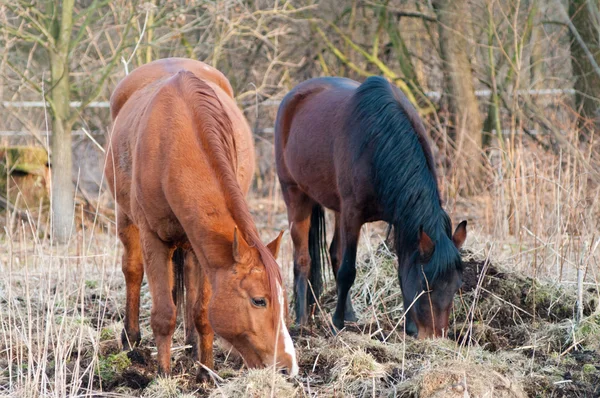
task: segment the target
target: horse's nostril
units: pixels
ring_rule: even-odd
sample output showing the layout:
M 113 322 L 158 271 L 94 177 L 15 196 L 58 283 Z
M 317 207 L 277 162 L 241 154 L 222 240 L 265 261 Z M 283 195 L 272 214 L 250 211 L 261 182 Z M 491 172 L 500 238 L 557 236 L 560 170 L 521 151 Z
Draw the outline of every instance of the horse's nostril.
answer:
M 282 374 L 287 376 L 288 374 L 289 376 L 289 373 L 287 369 L 286 368 L 282 368 L 280 371 Z

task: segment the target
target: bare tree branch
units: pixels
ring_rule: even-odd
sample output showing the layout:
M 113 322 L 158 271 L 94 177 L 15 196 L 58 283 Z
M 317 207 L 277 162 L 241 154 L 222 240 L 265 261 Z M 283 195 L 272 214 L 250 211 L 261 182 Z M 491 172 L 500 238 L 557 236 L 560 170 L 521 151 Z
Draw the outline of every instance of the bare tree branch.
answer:
M 95 88 L 86 98 L 82 100 L 79 108 L 75 111 L 74 111 L 69 119 L 69 123 L 73 124 L 87 106 L 98 97 L 104 87 L 104 83 L 110 75 L 117 64 L 124 49 L 125 45 L 131 25 L 131 22 L 135 16 L 131 15 L 128 21 L 120 43 L 115 52 L 110 62 L 105 66 L 100 79 L 95 83 Z
M 575 26 L 569 17 L 563 6 L 559 0 L 555 0 L 557 7 L 560 11 L 564 19 L 566 24 L 573 35 L 576 39 L 579 45 L 585 53 L 595 73 L 600 77 L 600 67 L 597 63 L 593 55 L 590 51 L 588 47 Z

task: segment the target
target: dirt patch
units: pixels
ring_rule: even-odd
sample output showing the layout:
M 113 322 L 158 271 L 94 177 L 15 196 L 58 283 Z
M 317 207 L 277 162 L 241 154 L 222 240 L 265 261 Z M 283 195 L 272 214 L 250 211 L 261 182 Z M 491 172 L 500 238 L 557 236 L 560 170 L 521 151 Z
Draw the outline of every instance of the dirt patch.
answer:
M 156 363 L 152 358 L 150 350 L 147 348 L 142 348 L 136 347 L 127 353 L 128 358 L 131 360 L 132 364 L 136 364 L 142 366 L 152 366 L 156 364 Z

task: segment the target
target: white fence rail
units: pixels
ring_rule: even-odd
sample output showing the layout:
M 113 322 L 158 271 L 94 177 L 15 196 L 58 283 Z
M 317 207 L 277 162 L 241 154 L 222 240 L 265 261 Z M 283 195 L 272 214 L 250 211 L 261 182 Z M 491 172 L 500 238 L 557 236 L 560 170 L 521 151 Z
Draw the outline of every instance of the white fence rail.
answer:
M 534 96 L 547 96 L 570 95 L 576 94 L 574 89 L 543 89 L 535 90 L 517 90 L 520 95 L 526 94 Z M 49 105 L 43 101 L 2 101 L 2 107 L 7 108 L 42 108 Z M 31 133 L 24 131 L 0 131 L 0 137 L 24 137 L 31 136 Z M 282 100 L 268 99 L 257 104 L 258 106 L 267 107 L 272 107 L 279 106 Z M 110 103 L 106 101 L 95 101 L 86 106 L 90 108 L 109 108 Z M 424 93 L 430 98 L 437 100 L 441 99 L 441 93 L 437 90 Z M 476 90 L 474 94 L 478 97 L 488 97 L 492 94 L 491 90 Z M 271 127 L 256 130 L 255 133 L 261 134 L 273 134 L 275 130 Z M 82 103 L 79 101 L 71 101 L 70 106 L 75 108 L 80 107 Z M 83 130 L 75 130 L 72 135 L 79 136 L 86 135 Z M 104 134 L 100 131 L 94 131 L 89 133 L 93 136 Z M 243 106 L 253 106 L 257 103 L 251 102 L 244 102 Z M 44 136 L 51 134 L 47 131 L 42 131 L 37 134 Z M 510 134 L 511 130 L 503 130 L 501 134 Z M 531 134 L 538 134 L 539 132 L 531 130 Z
M 521 95 L 526 94 L 534 96 L 550 96 L 567 94 L 570 95 L 576 94 L 574 89 L 543 89 L 535 90 L 518 90 L 517 93 Z M 42 108 L 49 105 L 43 101 L 3 101 L 2 106 L 6 108 Z M 109 108 L 110 103 L 106 101 L 95 101 L 87 105 L 88 108 Z M 278 106 L 282 100 L 267 100 L 259 103 L 260 106 Z M 488 97 L 492 94 L 491 90 L 476 90 L 474 94 L 478 97 Z M 431 91 L 425 93 L 427 97 L 434 99 L 441 99 L 441 92 L 437 91 Z M 79 101 L 73 101 L 69 103 L 71 107 L 80 107 L 82 103 Z M 252 105 L 252 102 L 248 102 L 243 105 Z
M 40 108 L 47 107 L 50 105 L 46 102 L 42 101 L 3 101 L 2 106 L 6 108 Z M 109 102 L 103 101 L 95 101 L 90 103 L 85 107 L 92 108 L 109 108 Z M 82 103 L 81 101 L 74 101 L 70 102 L 70 107 L 76 108 L 81 107 Z

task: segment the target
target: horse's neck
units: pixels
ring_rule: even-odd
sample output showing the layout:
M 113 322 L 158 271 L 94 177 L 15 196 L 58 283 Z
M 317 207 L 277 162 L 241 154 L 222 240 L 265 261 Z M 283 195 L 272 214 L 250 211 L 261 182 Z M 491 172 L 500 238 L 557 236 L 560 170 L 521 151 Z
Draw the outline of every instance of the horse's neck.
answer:
M 414 231 L 406 231 L 407 222 L 403 218 L 392 223 L 396 234 L 395 243 L 397 251 L 408 252 L 412 253 L 412 251 L 416 250 L 418 245 L 419 226 L 426 223 L 412 220 L 410 222 L 415 229 Z M 423 226 L 427 234 L 434 240 L 441 239 L 445 233 L 443 222 L 443 217 L 439 214 L 435 214 L 429 219 L 430 223 Z
M 207 263 L 206 266 L 220 268 L 232 262 L 233 234 L 236 224 L 233 218 L 226 209 L 212 210 L 218 212 L 214 213 L 210 213 L 204 208 L 200 208 L 196 211 L 190 211 L 188 215 L 184 219 L 180 220 L 184 228 L 187 238 L 193 249 L 199 257 L 204 257 Z
M 190 224 L 194 227 L 187 231 L 187 238 L 195 252 L 200 253 L 206 260 L 206 266 L 213 270 L 229 268 L 233 265 L 233 242 L 234 230 L 237 228 L 239 235 L 243 237 L 251 247 L 256 243 L 255 231 L 247 231 L 245 225 L 236 221 L 231 213 L 227 210 L 212 217 L 200 217 L 201 211 Z

